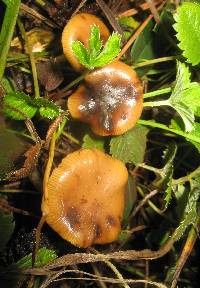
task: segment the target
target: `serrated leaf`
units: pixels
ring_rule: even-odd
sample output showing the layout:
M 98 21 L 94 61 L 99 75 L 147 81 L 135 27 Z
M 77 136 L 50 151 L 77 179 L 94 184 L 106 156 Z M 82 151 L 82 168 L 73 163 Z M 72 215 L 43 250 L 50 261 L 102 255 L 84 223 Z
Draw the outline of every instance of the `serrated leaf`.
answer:
M 117 56 L 121 50 L 120 46 L 121 36 L 117 33 L 113 33 L 109 38 L 105 45 L 105 46 L 103 50 L 95 60 L 94 65 L 96 67 L 101 67 L 106 65 L 112 62 Z
M 185 127 L 185 131 L 187 132 L 191 132 L 194 128 L 195 119 L 194 118 L 194 114 L 192 110 L 183 103 L 176 103 L 176 105 L 173 105 L 173 107 L 178 113 L 181 117 L 184 123 Z
M 165 166 L 161 169 L 161 175 L 163 179 L 163 181 L 162 185 L 164 190 L 165 198 L 165 210 L 167 207 L 171 199 L 172 189 L 172 179 L 174 168 L 173 164 L 175 156 L 177 151 L 177 147 L 175 143 L 173 141 L 167 148 L 164 152 L 164 161 L 166 162 Z
M 105 45 L 103 50 L 101 52 L 102 44 L 102 43 L 100 39 L 100 32 L 98 27 L 94 25 L 92 27 L 91 25 L 91 30 L 90 37 L 88 42 L 89 46 L 89 50 L 79 41 L 74 41 L 72 45 L 72 49 L 79 62 L 88 69 L 93 69 L 96 67 L 101 67 L 106 65 L 112 62 L 120 52 L 120 42 L 121 38 L 120 34 L 116 33 L 113 33 L 109 38 Z
M 81 42 L 77 40 L 73 42 L 72 47 L 73 52 L 77 58 L 80 63 L 81 64 L 86 67 L 86 68 L 91 69 L 90 62 L 90 58 L 88 50 L 87 50 Z
M 188 137 L 184 138 L 189 142 L 193 144 L 200 153 L 200 150 L 200 123 L 196 122 L 195 123 L 193 129 L 190 133 L 187 133 L 188 136 L 193 136 L 198 139 L 199 137 L 199 142 L 197 142 L 193 140 L 192 140 Z M 181 127 L 181 123 L 179 123 L 178 119 L 174 118 L 171 122 L 171 123 L 170 127 L 174 129 L 183 131 L 183 129 Z
M 176 22 L 175 26 L 174 24 L 174 29 L 175 29 L 177 33 L 177 37 L 180 42 L 179 45 L 180 49 L 183 50 L 183 54 L 187 59 L 187 61 L 193 65 L 196 65 L 200 63 L 200 49 L 199 51 L 200 43 L 200 35 L 199 31 L 200 23 L 200 6 L 198 3 L 184 2 L 183 4 L 178 7 L 177 12 L 174 17 Z
M 10 239 L 14 230 L 15 224 L 13 218 L 14 217 L 10 214 L 5 214 L 1 209 L 0 212 L 0 236 L 1 234 L 0 241 L 0 252 L 3 252 L 7 243 Z
M 194 127 L 194 112 L 191 108 L 193 107 L 187 105 L 187 100 L 185 103 L 184 100 L 186 96 L 188 92 L 189 93 L 190 93 L 190 89 L 193 87 L 193 83 L 190 82 L 190 78 L 191 74 L 190 75 L 189 69 L 184 63 L 178 62 L 177 63 L 177 70 L 176 83 L 171 95 L 169 99 L 169 104 L 178 112 L 182 119 L 185 125 L 185 128 L 186 132 L 191 132 Z
M 14 92 L 13 86 L 12 85 L 8 78 L 3 77 L 1 81 L 2 85 L 5 90 L 6 93 L 9 93 Z
M 195 179 L 191 181 L 191 189 L 186 206 L 184 210 L 184 213 L 179 226 L 176 230 L 173 236 L 174 241 L 178 241 L 183 235 L 188 226 L 192 224 L 195 225 L 196 225 L 199 220 L 200 216 L 199 211 L 200 213 L 200 207 L 199 203 L 200 195 L 200 183 L 199 179 Z
M 95 25 L 94 25 L 91 27 L 91 31 L 89 41 L 89 49 L 92 61 L 93 62 L 96 57 L 97 57 L 101 50 L 102 46 L 102 42 L 100 38 L 100 32 L 99 28 Z
M 175 142 L 171 142 L 164 151 L 163 153 L 164 167 L 159 169 L 159 172 L 157 176 L 156 174 L 156 179 L 155 179 L 153 184 L 157 187 L 158 187 L 164 191 L 164 195 L 165 205 L 164 209 L 166 209 L 170 203 L 172 191 L 172 184 L 174 168 L 173 162 L 176 155 L 177 150 L 177 146 Z
M 176 100 L 177 102 L 181 98 L 180 91 L 184 90 L 188 88 L 190 84 L 190 80 L 191 74 L 188 67 L 185 64 L 178 61 L 177 62 L 177 69 L 176 82 L 175 86 L 173 90 L 173 94 L 172 96 L 175 102 Z
M 39 249 L 39 251 L 38 251 L 35 263 L 35 267 L 41 267 L 57 258 L 55 251 L 49 249 L 42 247 L 44 248 Z M 30 254 L 26 256 L 19 260 L 16 264 L 18 268 L 23 269 L 27 269 L 32 267 L 32 253 L 30 253 Z
M 38 99 L 34 99 L 34 104 L 39 108 L 39 112 L 42 117 L 50 119 L 54 119 L 59 116 L 60 111 L 61 111 L 58 106 L 57 106 L 52 102 L 46 99 L 40 98 L 36 98 Z
M 122 135 L 115 137 L 112 138 L 110 142 L 110 152 L 112 156 L 126 163 L 130 162 L 136 165 L 143 162 L 144 160 L 144 154 L 145 154 L 147 138 L 146 137 L 149 130 L 145 127 L 140 125 L 136 125 L 135 127 L 131 129 L 127 132 Z
M 104 151 L 105 138 L 96 136 L 91 134 L 87 134 L 83 137 L 83 141 L 82 148 L 89 149 L 100 149 L 98 150 Z
M 35 114 L 37 111 L 37 106 L 36 108 L 33 104 L 32 98 L 28 95 L 22 92 L 20 93 L 18 93 L 12 92 L 8 94 L 3 98 L 4 112 L 7 116 L 16 120 L 24 120 L 25 118 L 24 114 L 30 118 L 32 118 Z M 21 111 L 23 113 L 21 113 L 17 111 Z
M 198 116 L 198 109 L 200 106 L 200 85 L 198 83 L 194 82 L 192 82 L 186 90 L 182 91 L 181 95 L 182 99 L 182 102 L 193 111 L 195 115 L 197 114 Z

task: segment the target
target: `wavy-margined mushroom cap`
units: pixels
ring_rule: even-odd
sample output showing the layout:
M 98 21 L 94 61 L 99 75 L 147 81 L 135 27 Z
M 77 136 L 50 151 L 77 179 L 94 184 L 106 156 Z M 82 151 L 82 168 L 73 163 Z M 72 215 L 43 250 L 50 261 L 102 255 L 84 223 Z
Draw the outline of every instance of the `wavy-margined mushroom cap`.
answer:
M 77 40 L 78 40 L 84 44 L 84 46 L 88 47 L 88 41 L 90 34 L 92 25 L 94 25 L 94 24 L 99 27 L 100 33 L 100 37 L 104 45 L 110 35 L 108 28 L 105 25 L 99 18 L 91 14 L 87 13 L 80 13 L 71 18 L 64 28 L 62 35 L 62 41 L 63 51 L 66 57 L 75 70 L 79 71 L 83 71 L 85 69 L 78 61 L 72 50 L 72 43 Z
M 118 135 L 123 133 L 134 126 L 141 115 L 143 106 L 143 91 L 141 83 L 135 71 L 129 66 L 119 61 L 116 61 L 102 68 L 95 70 L 86 76 L 83 83 L 79 87 L 68 99 L 68 108 L 73 118 L 80 120 L 89 124 L 94 133 L 104 136 L 111 135 Z
M 42 207 L 43 215 L 46 215 L 46 221 L 60 236 L 74 245 L 80 247 L 87 247 L 93 244 L 105 244 L 115 241 L 118 237 L 121 227 L 120 222 L 122 218 L 124 209 L 124 197 L 125 189 L 128 177 L 128 173 L 125 166 L 121 161 L 114 159 L 110 156 L 96 149 L 92 150 L 87 149 L 83 149 L 72 153 L 65 157 L 59 166 L 53 170 L 47 185 L 48 199 L 43 199 Z

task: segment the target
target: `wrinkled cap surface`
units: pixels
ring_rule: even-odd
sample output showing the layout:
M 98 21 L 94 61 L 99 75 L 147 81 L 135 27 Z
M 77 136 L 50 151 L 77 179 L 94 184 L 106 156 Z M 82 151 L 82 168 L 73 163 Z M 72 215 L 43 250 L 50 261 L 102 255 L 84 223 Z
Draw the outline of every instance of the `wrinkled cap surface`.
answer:
M 124 197 L 125 189 L 128 177 L 128 173 L 125 166 L 121 161 L 114 159 L 110 156 L 96 149 L 83 149 L 72 153 L 63 159 L 60 165 L 54 169 L 48 183 L 47 187 L 48 197 L 43 199 L 42 208 L 43 214 L 46 215 L 46 222 L 62 237 L 76 246 L 81 247 L 87 247 L 93 244 L 105 244 L 117 240 L 121 227 L 120 222 L 122 218 L 124 209 Z
M 134 70 L 129 66 L 119 61 L 117 61 L 100 69 L 98 69 L 90 73 L 79 87 L 68 99 L 68 107 L 72 117 L 84 122 L 89 123 L 94 133 L 105 136 L 106 135 L 118 135 L 123 133 L 134 126 L 142 113 L 143 103 L 143 92 L 142 86 Z

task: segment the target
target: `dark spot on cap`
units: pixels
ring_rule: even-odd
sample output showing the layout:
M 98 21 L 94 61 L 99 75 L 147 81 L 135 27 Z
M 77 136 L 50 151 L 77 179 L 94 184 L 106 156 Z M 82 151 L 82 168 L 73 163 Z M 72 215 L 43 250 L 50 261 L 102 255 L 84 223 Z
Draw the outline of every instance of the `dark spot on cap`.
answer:
M 114 130 L 113 119 L 113 112 L 119 109 L 124 101 L 128 106 L 130 102 L 136 95 L 135 86 L 131 85 L 127 80 L 117 77 L 117 79 L 106 79 L 105 74 L 104 77 L 100 77 L 93 83 L 84 82 L 85 88 L 82 95 L 81 94 L 82 99 L 82 103 L 79 107 L 79 111 L 84 114 L 85 117 L 89 119 L 93 115 L 99 115 L 99 122 L 100 126 L 104 128 L 105 130 L 110 132 Z
M 79 225 L 80 225 L 81 219 L 80 220 L 80 215 L 75 207 L 72 207 L 68 209 L 65 217 L 66 219 L 72 227 Z
M 108 216 L 107 219 L 107 225 L 111 226 L 115 226 L 116 225 L 116 221 L 115 220 L 112 216 Z
M 95 224 L 95 226 L 94 230 L 95 228 L 94 237 L 96 239 L 100 237 L 102 232 L 101 229 L 100 225 L 99 224 Z

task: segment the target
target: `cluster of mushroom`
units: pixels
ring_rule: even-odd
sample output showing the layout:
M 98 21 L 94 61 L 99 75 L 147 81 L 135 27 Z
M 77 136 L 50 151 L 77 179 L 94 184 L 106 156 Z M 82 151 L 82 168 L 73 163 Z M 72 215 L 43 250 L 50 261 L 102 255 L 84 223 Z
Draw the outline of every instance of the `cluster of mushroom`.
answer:
M 82 85 L 68 98 L 68 108 L 73 118 L 80 120 L 89 124 L 94 133 L 102 136 L 113 135 L 118 135 L 123 133 L 133 127 L 141 115 L 143 106 L 143 91 L 141 83 L 134 70 L 129 66 L 119 61 L 114 61 L 114 62 L 101 68 L 95 70 L 89 73 L 85 78 Z M 99 27 L 101 39 L 104 44 L 109 37 L 109 31 L 102 21 L 93 15 L 85 13 L 81 13 L 72 18 L 65 27 L 62 36 L 62 40 L 63 50 L 66 57 L 76 71 L 83 71 L 84 67 L 80 64 L 73 53 L 72 44 L 75 40 L 78 40 L 88 47 L 88 42 L 91 26 L 95 24 Z
M 62 160 L 61 164 L 53 170 L 47 185 L 47 197 L 43 197 L 42 207 L 42 211 L 47 223 L 66 240 L 79 247 L 87 247 L 93 244 L 104 244 L 112 242 L 118 238 L 121 228 L 121 220 L 123 216 L 125 195 L 125 190 L 128 178 L 128 173 L 126 167 L 121 161 L 114 159 L 110 156 L 96 149 L 82 149 L 70 154 Z M 142 87 L 136 73 L 127 65 L 119 61 L 115 61 L 107 66 L 100 68 L 89 73 L 79 87 L 68 99 L 68 109 L 73 117 L 89 124 L 95 133 L 102 136 L 111 135 L 118 135 L 123 133 L 134 126 L 141 114 L 142 110 Z M 72 50 L 72 44 L 75 40 L 79 40 L 87 46 L 87 40 L 89 37 L 91 25 L 96 24 L 100 29 L 101 38 L 104 44 L 109 36 L 109 32 L 106 26 L 95 16 L 85 13 L 81 13 L 72 18 L 67 24 L 63 32 L 62 41 L 65 55 L 75 70 L 80 71 L 84 70 L 75 57 Z

